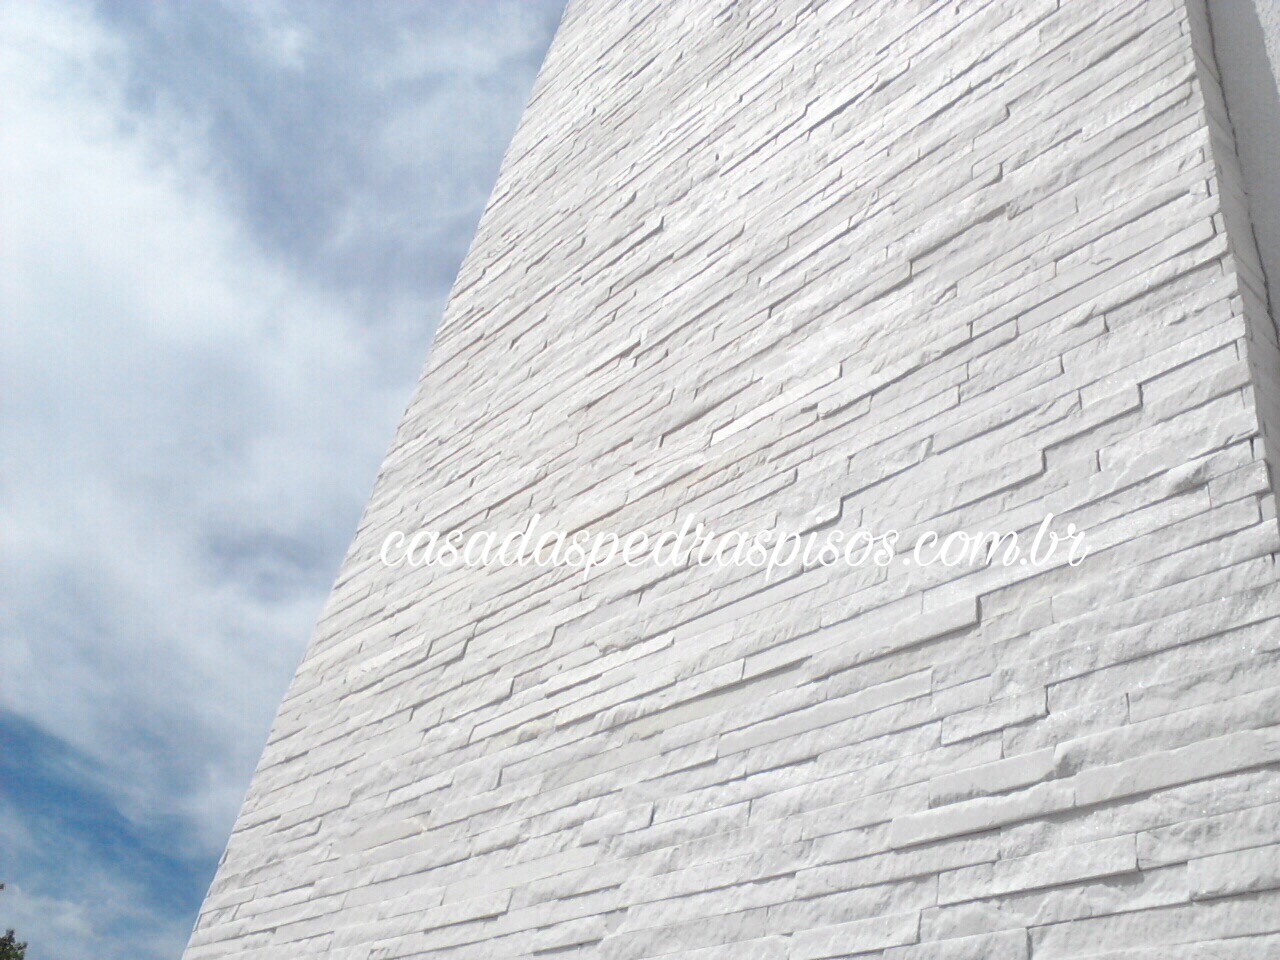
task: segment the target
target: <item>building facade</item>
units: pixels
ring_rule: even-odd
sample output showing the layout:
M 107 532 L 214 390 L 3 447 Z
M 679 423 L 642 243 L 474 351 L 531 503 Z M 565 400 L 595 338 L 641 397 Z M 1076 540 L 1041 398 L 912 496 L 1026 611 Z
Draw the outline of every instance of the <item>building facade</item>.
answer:
M 286 697 L 187 952 L 188 960 L 592 957 L 604 960 L 814 960 L 846 956 L 909 960 L 1247 960 L 1280 955 L 1280 592 L 1274 475 L 1280 358 L 1266 286 L 1276 222 L 1267 179 L 1275 90 L 1267 7 L 1167 0 L 571 1 L 454 289 L 427 365 L 305 658 Z M 818 536 L 899 533 L 892 562 L 788 564 L 387 565 L 381 552 L 396 531 L 522 531 L 536 513 L 542 530 L 664 533 L 694 520 L 715 531 L 771 529 Z M 1026 543 L 1050 513 L 1055 530 L 1082 530 L 1089 553 L 1079 563 L 924 563 L 907 548 L 929 533 L 1016 531 Z

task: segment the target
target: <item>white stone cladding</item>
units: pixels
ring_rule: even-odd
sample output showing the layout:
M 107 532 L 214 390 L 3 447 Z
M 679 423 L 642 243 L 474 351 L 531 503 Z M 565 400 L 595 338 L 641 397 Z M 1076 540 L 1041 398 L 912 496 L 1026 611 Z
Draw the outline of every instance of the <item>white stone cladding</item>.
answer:
M 1280 591 L 1275 501 L 1262 438 L 1280 363 L 1203 4 L 1180 0 L 572 1 L 549 54 L 356 537 L 274 727 L 187 952 L 188 960 L 590 957 L 605 960 L 812 960 L 850 956 L 905 960 L 1256 960 L 1280 956 Z M 549 527 L 664 531 L 692 515 L 716 528 L 1030 530 L 1049 511 L 1086 529 L 1092 553 L 1079 567 L 815 567 L 766 580 L 764 569 L 714 567 L 387 569 L 377 553 L 392 529 L 519 529 L 535 511 Z

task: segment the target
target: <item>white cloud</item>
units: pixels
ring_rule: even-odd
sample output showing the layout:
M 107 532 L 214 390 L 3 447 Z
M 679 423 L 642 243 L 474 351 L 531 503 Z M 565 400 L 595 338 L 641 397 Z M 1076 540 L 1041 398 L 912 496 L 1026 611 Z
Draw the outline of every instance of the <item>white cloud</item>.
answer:
M 0 708 L 67 749 L 56 775 L 110 806 L 116 837 L 160 835 L 184 864 L 213 862 L 220 853 L 277 703 L 300 655 L 404 402 L 453 268 L 467 242 L 550 25 L 548 1 L 535 16 L 525 5 L 372 4 L 356 17 L 342 4 L 165 7 L 35 2 L 0 4 L 0 499 L 4 506 L 0 544 Z M 130 938 L 129 958 L 171 956 L 194 919 L 146 902 L 149 880 L 114 875 L 93 847 L 94 821 L 52 815 L 30 831 L 31 804 L 0 804 L 0 917 L 33 942 L 32 960 L 103 960 L 104 929 Z M 46 831 L 75 828 L 86 843 L 70 846 Z M 305 92 L 306 112 L 290 112 Z
M 72 8 L 0 5 L 0 85 L 5 91 L 0 123 L 2 360 L 4 449 L 0 491 L 6 513 L 3 546 L 7 614 L 0 628 L 0 704 L 94 760 L 94 775 L 127 816 L 141 824 L 178 815 L 193 856 L 217 857 L 278 700 L 301 649 L 409 384 L 383 378 L 374 362 L 369 328 L 334 296 L 318 290 L 264 254 L 211 187 L 157 145 L 173 133 L 123 109 L 122 51 L 90 17 Z M 41 896 L 12 881 L 2 905 L 21 933 L 66 960 L 96 955 L 94 923 L 146 908 L 122 893 L 127 882 L 69 862 L 67 896 Z M 155 918 L 155 935 L 171 955 L 176 928 L 169 918 Z
M 182 168 L 161 163 L 152 123 L 123 111 L 120 48 L 83 11 L 12 3 L 2 7 L 0 83 L 6 91 L 0 146 L 5 234 L 0 280 L 6 318 L 3 357 L 6 470 L 0 483 L 11 524 L 4 542 L 19 606 L 0 649 L 5 680 L 0 703 L 99 760 L 138 817 L 186 803 L 210 849 L 220 847 L 243 784 L 246 761 L 259 750 L 267 720 L 323 596 L 323 581 L 289 575 L 296 562 L 331 567 L 337 558 L 306 555 L 339 537 L 387 437 L 407 384 L 383 381 L 370 359 L 367 329 L 332 297 L 317 292 L 265 257 L 208 186 Z M 188 758 L 155 750 L 158 736 Z

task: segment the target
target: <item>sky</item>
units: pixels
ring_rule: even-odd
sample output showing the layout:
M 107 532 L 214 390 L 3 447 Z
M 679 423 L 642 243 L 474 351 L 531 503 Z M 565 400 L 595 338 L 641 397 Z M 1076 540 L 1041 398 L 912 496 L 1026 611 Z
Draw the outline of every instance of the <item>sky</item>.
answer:
M 301 655 L 429 347 L 430 338 L 560 14 L 561 0 L 480 0 L 91 2 L 0 3 L 0 468 L 0 883 L 0 931 L 14 926 L 33 960 L 145 960 L 180 957 L 283 693 Z

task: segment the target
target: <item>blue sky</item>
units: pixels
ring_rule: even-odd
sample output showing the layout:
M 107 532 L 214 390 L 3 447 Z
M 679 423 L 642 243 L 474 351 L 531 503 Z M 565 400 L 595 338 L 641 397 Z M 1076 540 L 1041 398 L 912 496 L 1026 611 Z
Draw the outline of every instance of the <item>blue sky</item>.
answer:
M 146 960 L 179 956 L 280 700 L 352 532 L 381 457 L 425 357 L 432 331 L 560 13 L 560 0 L 328 2 L 25 2 L 0 4 L 0 384 L 0 846 L 0 923 L 31 942 L 30 960 Z

